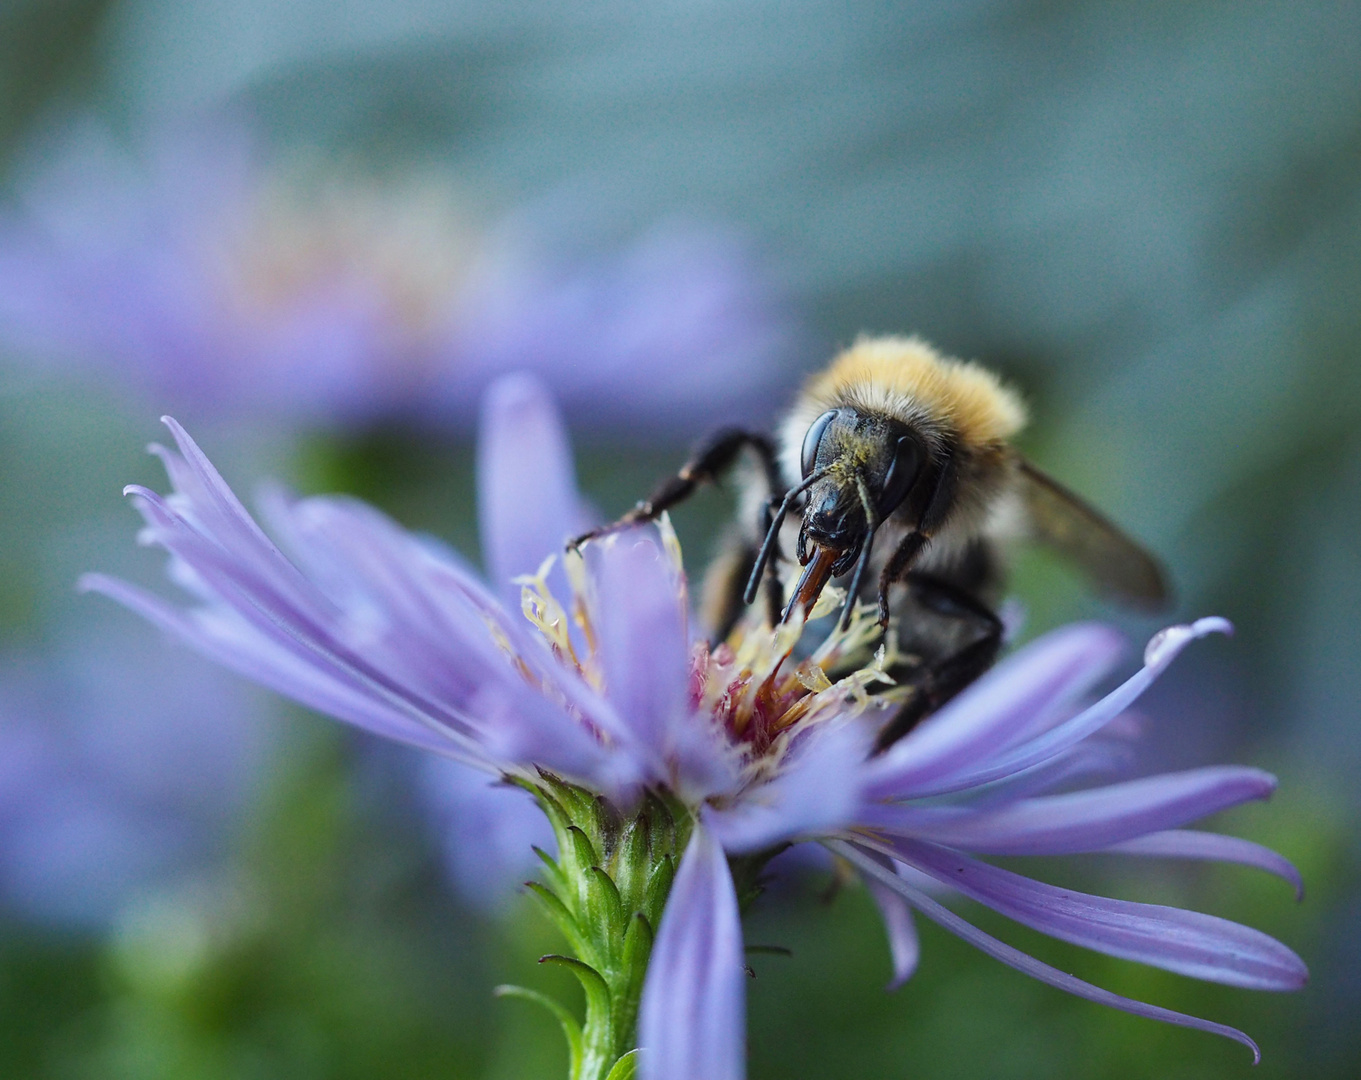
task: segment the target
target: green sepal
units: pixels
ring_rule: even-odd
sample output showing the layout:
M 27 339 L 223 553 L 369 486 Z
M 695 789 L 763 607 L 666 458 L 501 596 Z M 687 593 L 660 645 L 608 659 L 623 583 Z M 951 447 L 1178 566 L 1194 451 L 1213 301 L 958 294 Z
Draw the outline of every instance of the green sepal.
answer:
M 590 948 L 590 943 L 573 914 L 558 896 L 545 886 L 537 882 L 528 882 L 526 886 L 529 891 L 542 905 L 550 918 L 568 940 L 575 951 L 584 952 Z
M 554 832 L 560 853 L 566 850 L 566 833 L 573 823 L 567 808 L 546 790 L 529 785 L 525 782 L 547 817 Z
M 568 882 L 557 861 L 536 845 L 531 849 L 544 865 L 546 874 L 550 879 L 549 886 L 556 892 L 565 894 L 568 890 Z
M 650 836 L 651 820 L 645 809 L 638 817 L 628 824 L 618 851 L 615 879 L 621 894 L 632 897 L 641 896 L 644 892 L 651 861 L 651 849 Z
M 569 1048 L 570 1076 L 575 1077 L 580 1073 L 582 1054 L 582 1031 L 580 1025 L 570 1011 L 554 999 L 537 991 L 516 985 L 507 984 L 498 986 L 492 991 L 496 997 L 515 997 L 536 1003 L 544 1007 L 556 1017 L 561 1026 Z M 612 1069 L 610 1076 L 615 1075 Z
M 632 1080 L 636 1073 L 639 1057 L 639 1050 L 634 1048 L 619 1058 L 606 1076 L 605 1080 Z
M 552 964 L 565 967 L 574 974 L 582 986 L 587 1002 L 587 1026 L 591 1025 L 594 1017 L 608 1018 L 610 1014 L 610 989 L 603 976 L 593 967 L 577 959 L 557 954 L 549 954 L 540 958 L 540 964 Z
M 590 866 L 586 872 L 596 887 L 591 892 L 604 898 L 604 905 L 607 910 L 603 913 L 609 921 L 609 935 L 612 939 L 619 929 L 624 929 L 627 917 L 621 895 L 614 882 L 608 874 L 598 866 Z
M 577 822 L 591 820 L 594 813 L 595 796 L 574 785 L 568 784 L 556 776 L 539 768 L 538 773 L 542 781 L 552 792 L 553 797 L 561 806 L 568 820 Z
M 571 969 L 586 994 L 585 1018 L 580 1027 L 580 1053 L 571 1080 L 626 1080 L 636 1074 L 636 1055 L 631 1053 L 640 1001 L 655 933 L 675 877 L 680 855 L 693 827 L 689 810 L 668 792 L 647 792 L 630 813 L 623 814 L 608 800 L 541 770 L 537 783 L 512 777 L 512 782 L 533 792 L 553 827 L 558 845 L 556 855 L 535 851 L 545 868 L 541 883 L 529 883 L 530 890 L 569 942 L 571 956 L 547 955 L 542 961 Z
M 580 873 L 584 873 L 588 868 L 599 865 L 600 858 L 585 831 L 575 825 L 570 825 L 566 831 L 566 845 L 562 851 L 562 859 Z
M 643 986 L 654 940 L 653 929 L 647 917 L 641 913 L 636 913 L 629 923 L 625 933 L 622 951 L 622 970 L 625 976 L 622 984 L 628 989 L 615 998 L 615 1022 L 618 1027 L 631 1031 L 635 1023 Z
M 617 810 L 603 796 L 596 796 L 591 802 L 591 819 L 594 823 L 594 834 L 602 839 L 604 848 L 599 854 L 602 862 L 608 862 L 613 856 L 613 846 L 620 833 L 623 823 Z
M 659 921 L 662 910 L 669 895 L 676 871 L 675 857 L 669 854 L 658 860 L 649 877 L 644 897 L 643 911 L 652 921 Z

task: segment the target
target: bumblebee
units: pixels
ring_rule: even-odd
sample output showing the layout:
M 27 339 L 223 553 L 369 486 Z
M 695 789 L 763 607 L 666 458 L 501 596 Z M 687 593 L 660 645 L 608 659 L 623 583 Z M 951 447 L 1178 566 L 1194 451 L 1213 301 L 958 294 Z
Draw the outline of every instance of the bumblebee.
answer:
M 622 518 L 571 543 L 654 519 L 705 483 L 717 481 L 747 451 L 753 456 L 735 530 L 705 580 L 703 612 L 720 639 L 763 590 L 770 621 L 808 614 L 830 580 L 845 578 L 847 598 L 841 616 L 843 629 L 857 600 L 877 604 L 879 622 L 896 640 L 895 682 L 908 688 L 904 702 L 880 732 L 879 747 L 887 746 L 985 671 L 999 654 L 1003 627 L 995 612 L 1003 584 L 1005 549 L 1025 536 L 1053 547 L 1087 572 L 1101 590 L 1128 604 L 1152 608 L 1168 603 L 1167 582 L 1156 560 L 1099 513 L 1026 460 L 1010 443 L 1027 421 L 1020 397 L 983 366 L 943 356 L 918 338 L 861 338 L 806 384 L 774 437 L 738 429 L 722 429 L 700 443 L 682 468 Z

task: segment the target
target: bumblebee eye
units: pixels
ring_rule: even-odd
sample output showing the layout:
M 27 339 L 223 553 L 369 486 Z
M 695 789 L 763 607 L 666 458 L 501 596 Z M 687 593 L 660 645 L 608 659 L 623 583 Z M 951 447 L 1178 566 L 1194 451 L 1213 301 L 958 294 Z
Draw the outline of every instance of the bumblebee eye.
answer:
M 836 414 L 836 410 L 831 410 L 818 417 L 810 426 L 807 432 L 802 446 L 801 461 L 802 474 L 805 479 L 811 474 L 815 466 L 818 448 L 822 437 L 826 429 Z
M 911 436 L 900 436 L 896 443 L 893 457 L 885 477 L 879 501 L 879 512 L 884 518 L 896 510 L 913 486 L 921 469 L 923 454 L 920 444 Z

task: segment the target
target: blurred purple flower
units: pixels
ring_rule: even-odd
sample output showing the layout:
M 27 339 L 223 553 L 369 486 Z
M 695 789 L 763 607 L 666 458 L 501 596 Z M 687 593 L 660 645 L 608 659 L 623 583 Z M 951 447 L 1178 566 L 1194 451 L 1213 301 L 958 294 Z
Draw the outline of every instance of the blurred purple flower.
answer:
M 441 426 L 469 424 L 479 395 L 494 378 L 515 367 L 536 371 L 589 421 L 690 429 L 724 397 L 745 407 L 769 397 L 794 340 L 786 311 L 741 242 L 719 230 L 675 226 L 658 230 L 624 253 L 586 262 L 548 259 L 524 243 L 473 228 L 448 177 L 427 173 L 384 182 L 302 161 L 290 169 L 267 161 L 247 127 L 217 120 L 164 128 L 133 154 L 92 121 L 53 135 L 20 178 L 17 203 L 0 213 L 0 336 L 45 363 L 73 363 L 196 415 L 261 414 L 283 422 L 346 426 L 397 418 Z
M 1238 861 L 1299 881 L 1286 860 L 1244 840 L 1181 829 L 1192 820 L 1271 793 L 1275 779 L 1253 768 L 1219 767 L 1064 791 L 1119 762 L 1109 735 L 1138 696 L 1190 641 L 1227 626 L 1215 618 L 1162 632 L 1149 646 L 1143 668 L 1106 697 L 1084 707 L 1083 698 L 1111 671 L 1122 645 L 1113 630 L 1086 623 L 1054 632 L 1021 650 L 879 757 L 869 753 L 886 698 L 866 691 L 887 678 L 870 650 L 877 634 L 873 614 L 862 613 L 797 664 L 790 657 L 800 628 L 744 624 L 713 652 L 692 639 L 678 548 L 667 526 L 612 537 L 554 565 L 522 578 L 519 618 L 505 586 L 493 593 L 454 555 L 407 533 L 366 505 L 342 498 L 266 499 L 263 509 L 293 559 L 266 538 L 188 435 L 168 420 L 180 452 L 159 449 L 175 490 L 168 498 L 137 486 L 128 488 L 146 522 L 144 539 L 169 551 L 173 574 L 199 601 L 187 610 L 120 581 L 93 574 L 85 581 L 220 661 L 291 697 L 371 731 L 497 772 L 532 777 L 541 766 L 627 807 L 644 788 L 666 788 L 689 808 L 695 823 L 653 949 L 638 1020 L 647 1080 L 722 1080 L 743 1075 L 745 976 L 736 896 L 725 853 L 761 852 L 787 841 L 820 839 L 862 871 L 885 912 L 899 982 L 910 975 L 918 953 L 910 911 L 924 914 L 1006 963 L 1074 994 L 1133 1013 L 1254 1043 L 1235 1029 L 1114 995 L 1041 963 L 972 927 L 921 887 L 924 877 L 1062 940 L 1204 979 L 1255 989 L 1297 990 L 1308 976 L 1297 955 L 1264 934 L 1210 915 L 1059 890 L 978 860 L 975 854 L 1032 855 L 1104 851 Z M 514 571 L 576 529 L 577 504 L 559 428 L 523 406 L 488 410 L 482 494 L 491 565 Z M 864 666 L 833 684 L 825 674 L 862 655 Z
M 49 923 L 102 926 L 147 892 L 182 881 L 221 860 L 267 762 L 272 741 L 259 696 L 238 681 L 189 653 L 134 636 L 108 635 L 102 639 L 73 641 L 49 655 L 12 654 L 4 659 L 0 682 L 0 893 L 6 906 L 31 919 Z
M 449 367 L 448 401 L 477 401 L 491 374 L 520 369 L 535 373 L 548 384 L 574 420 L 606 430 L 687 437 L 700 426 L 747 420 L 768 413 L 792 372 L 797 336 L 772 284 L 747 243 L 719 228 L 675 223 L 653 229 L 625 252 L 575 263 L 511 253 L 472 288 L 461 339 L 466 363 Z
M 476 907 L 496 913 L 526 880 L 533 878 L 541 865 L 532 848 L 537 847 L 550 854 L 557 851 L 552 829 L 529 793 L 468 766 L 442 757 L 422 758 L 416 791 L 433 829 L 446 877 L 461 897 Z

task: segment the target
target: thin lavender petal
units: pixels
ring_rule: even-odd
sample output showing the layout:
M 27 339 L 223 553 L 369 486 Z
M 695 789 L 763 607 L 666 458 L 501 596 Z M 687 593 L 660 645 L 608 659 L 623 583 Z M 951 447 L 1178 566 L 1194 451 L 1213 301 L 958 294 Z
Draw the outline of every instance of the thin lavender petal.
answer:
M 1080 624 L 1056 630 L 1016 653 L 911 732 L 866 768 L 868 799 L 908 798 L 979 759 L 981 754 L 1007 744 L 1012 736 L 1035 724 L 1038 715 L 1060 711 L 1089 690 L 1112 667 L 1124 646 L 1116 632 L 1097 624 Z
M 593 576 L 592 621 L 595 626 L 607 697 L 643 746 L 649 748 L 660 762 L 668 750 L 670 730 L 689 718 L 690 667 L 688 622 L 683 592 L 673 563 L 649 530 L 633 530 L 607 539 L 589 558 Z
M 477 488 L 483 558 L 488 577 L 512 611 L 520 607 L 520 587 L 511 583 L 516 576 L 534 574 L 548 555 L 561 552 L 566 539 L 582 530 L 584 517 L 577 494 L 567 433 L 551 396 L 538 379 L 525 373 L 505 376 L 490 387 L 483 400 L 477 452 Z
M 1256 768 L 1219 766 L 1161 775 L 1065 794 L 1020 800 L 999 809 L 978 811 L 962 807 L 920 807 L 891 805 L 867 808 L 861 822 L 865 825 L 978 853 L 1000 855 L 1054 855 L 1091 851 L 1153 832 L 1174 828 L 1250 800 L 1268 798 L 1276 788 L 1276 778 Z
M 996 806 L 1005 806 L 1025 798 L 1043 795 L 1060 786 L 1071 790 L 1079 781 L 1114 780 L 1128 776 L 1140 763 L 1136 749 L 1127 742 L 1107 737 L 1110 733 L 1109 728 L 1042 765 L 993 783 L 969 795 L 969 805 L 980 810 Z
M 153 446 L 153 450 L 165 462 L 173 484 L 191 499 L 196 510 L 203 518 L 201 524 L 211 532 L 222 534 L 225 540 L 239 542 L 248 549 L 262 552 L 282 560 L 281 553 L 260 528 L 197 444 L 173 417 L 163 416 L 162 421 L 172 433 L 182 458 L 182 464 L 160 448 Z M 285 564 L 281 561 L 278 565 L 281 570 Z
M 601 751 L 585 729 L 528 687 L 487 633 L 485 618 L 468 600 L 484 590 L 463 568 L 371 507 L 345 498 L 312 498 L 290 505 L 276 498 L 270 505 L 276 529 L 293 541 L 313 581 L 325 583 L 336 613 L 323 623 L 344 654 L 377 658 L 374 667 L 403 688 L 452 712 L 477 700 L 478 729 L 486 746 L 503 762 L 540 763 L 580 777 Z M 541 640 L 517 640 L 518 652 L 544 683 L 563 682 L 569 673 L 547 656 Z
M 1294 887 L 1297 900 L 1303 900 L 1304 884 L 1298 869 L 1288 860 L 1271 849 L 1242 838 L 1194 830 L 1170 830 L 1150 834 L 1092 850 L 1123 854 L 1156 857 L 1201 859 L 1236 863 L 1257 868 L 1280 877 Z
M 1251 1038 L 1237 1029 L 1117 995 L 1058 970 L 998 940 L 973 926 L 950 910 L 875 862 L 868 853 L 845 841 L 830 840 L 827 846 L 853 863 L 867 876 L 872 876 L 901 896 L 925 916 L 1001 962 L 1038 980 L 1079 997 L 1135 1015 L 1219 1035 L 1241 1043 L 1252 1051 L 1255 1064 L 1260 1061 L 1260 1050 Z
M 464 748 L 471 737 L 497 765 L 540 763 L 577 777 L 595 776 L 608 756 L 588 730 L 528 683 L 488 635 L 485 614 L 475 603 L 485 591 L 464 570 L 371 509 L 345 500 L 308 500 L 292 506 L 277 498 L 272 505 L 278 525 L 290 536 L 317 578 L 311 581 L 265 537 L 186 434 L 172 424 L 186 457 L 163 455 L 181 489 L 168 498 L 136 488 L 137 505 L 148 523 L 144 538 L 167 548 L 209 603 L 194 616 L 192 633 L 182 623 L 171 628 L 239 670 L 269 670 L 265 682 L 303 701 L 332 710 L 327 694 L 372 699 L 436 733 L 458 732 Z M 552 687 L 553 675 L 567 675 L 539 643 L 523 655 L 538 659 L 540 679 Z M 362 722 L 351 708 L 338 714 Z
M 868 731 L 856 725 L 837 727 L 823 727 L 808 732 L 775 779 L 748 791 L 729 809 L 712 811 L 708 822 L 726 850 L 741 853 L 764 850 L 784 841 L 837 831 L 858 819 L 857 774 L 869 751 Z
M 1070 719 L 1045 731 L 1036 737 L 985 759 L 981 765 L 967 766 L 952 774 L 931 778 L 929 782 L 920 783 L 908 794 L 917 797 L 950 793 L 997 780 L 1050 761 L 1115 720 L 1146 690 L 1188 644 L 1211 633 L 1230 633 L 1232 628 L 1222 617 L 1203 618 L 1190 625 L 1170 627 L 1155 636 L 1145 654 L 1145 667 L 1099 701 Z
M 920 944 L 912 916 L 911 907 L 898 892 L 888 887 L 875 876 L 865 876 L 864 881 L 880 912 L 888 938 L 893 967 L 893 976 L 886 988 L 889 992 L 898 989 L 910 979 L 915 972 L 920 958 Z M 894 872 L 894 861 L 875 853 L 867 853 L 889 872 Z
M 347 681 L 340 672 L 326 671 L 319 665 L 295 662 L 295 656 L 267 641 L 256 644 L 252 636 L 205 628 L 202 618 L 192 618 L 160 598 L 120 580 L 89 573 L 80 579 L 80 588 L 104 594 L 185 643 L 204 656 L 308 706 L 382 736 L 479 764 L 486 760 L 476 743 L 459 732 L 411 715 L 405 703 L 390 700 L 357 682 Z
M 722 846 L 702 823 L 696 823 L 665 908 L 650 961 L 640 1004 L 638 1030 L 641 1053 L 640 1080 L 741 1080 L 745 1075 L 745 974 L 741 928 L 736 894 Z
M 416 708 L 420 714 L 441 723 L 453 722 L 452 714 L 418 690 L 396 684 L 383 665 L 374 665 L 355 653 L 335 632 L 343 621 L 341 613 L 291 566 L 298 584 L 280 591 L 274 587 L 280 575 L 260 572 L 260 562 L 250 551 L 236 552 L 199 533 L 153 492 L 138 492 L 138 507 L 147 519 L 154 539 L 191 568 L 223 603 L 259 634 L 292 653 L 313 656 L 331 671 L 340 671 Z
M 965 895 L 1021 923 L 1049 935 L 1094 950 L 1204 980 L 1251 989 L 1279 991 L 1297 990 L 1307 983 L 1308 971 L 1296 953 L 1264 933 L 1217 917 L 1170 907 L 1110 899 L 1057 888 L 975 860 L 961 853 L 919 841 L 899 839 L 883 845 L 869 841 L 864 845 L 917 867 Z

